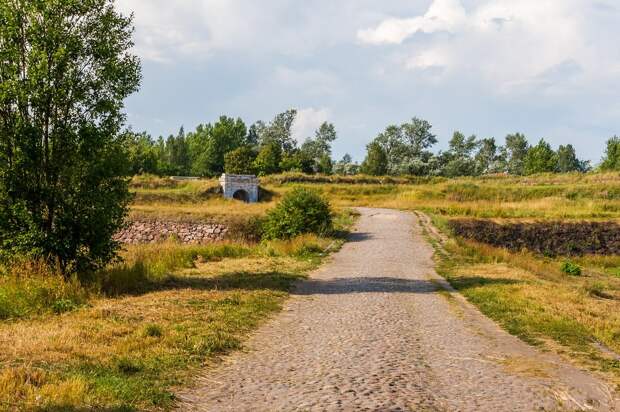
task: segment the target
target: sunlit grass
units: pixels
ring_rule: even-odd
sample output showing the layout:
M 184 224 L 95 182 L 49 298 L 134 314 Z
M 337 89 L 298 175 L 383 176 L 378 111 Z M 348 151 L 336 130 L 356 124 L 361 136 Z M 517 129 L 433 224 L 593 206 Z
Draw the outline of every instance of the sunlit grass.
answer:
M 200 246 L 182 245 L 170 242 L 160 244 L 130 246 L 123 252 L 124 263 L 112 266 L 92 280 L 97 283 L 85 288 L 87 303 L 61 316 L 33 316 L 28 319 L 0 324 L 0 388 L 0 409 L 24 410 L 29 409 L 69 410 L 83 408 L 119 408 L 123 410 L 158 410 L 171 408 L 174 402 L 173 387 L 189 383 L 197 368 L 215 361 L 223 354 L 241 347 L 246 335 L 270 314 L 278 310 L 293 283 L 319 264 L 329 245 L 339 246 L 343 240 L 306 235 L 295 239 L 254 244 L 225 243 Z
M 577 264 L 582 265 L 584 271 L 582 276 L 571 276 L 562 272 L 560 267 L 566 258 L 547 258 L 527 252 L 517 253 L 473 242 L 451 240 L 445 246 L 449 254 L 439 258 L 438 270 L 453 286 L 484 313 L 510 332 L 530 343 L 565 353 L 590 367 L 608 375 L 611 381 L 620 386 L 620 363 L 600 347 L 605 347 L 620 354 L 620 278 L 607 273 L 608 268 L 617 267 L 620 258 L 616 256 L 609 257 L 587 256 L 573 260 Z

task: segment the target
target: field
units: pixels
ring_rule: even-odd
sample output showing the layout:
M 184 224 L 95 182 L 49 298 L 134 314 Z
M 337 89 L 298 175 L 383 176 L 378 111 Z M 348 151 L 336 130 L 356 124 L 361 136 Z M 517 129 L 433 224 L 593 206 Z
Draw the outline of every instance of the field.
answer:
M 0 345 L 9 349 L 0 353 L 0 409 L 77 410 L 90 406 L 115 410 L 166 410 L 172 407 L 174 387 L 190 385 L 199 368 L 215 363 L 221 355 L 243 346 L 244 337 L 281 306 L 292 284 L 322 262 L 328 251 L 336 249 L 343 239 L 307 236 L 298 239 L 257 243 L 240 240 L 205 246 L 185 246 L 170 242 L 158 245 L 128 246 L 123 253 L 124 263 L 113 264 L 96 277 L 64 282 L 36 263 L 25 263 L 0 275 Z M 156 177 L 137 177 L 131 182 L 135 197 L 131 211 L 132 219 L 159 219 L 181 221 L 211 221 L 231 224 L 242 233 L 254 217 L 264 215 L 286 192 L 299 185 L 321 191 L 337 210 L 339 227 L 345 231 L 355 219 L 348 209 L 355 206 L 383 207 L 424 212 L 441 232 L 438 236 L 428 226 L 429 240 L 437 247 L 438 270 L 464 296 L 511 333 L 546 350 L 555 351 L 605 376 L 611 383 L 620 384 L 620 264 L 620 255 L 549 256 L 526 250 L 511 250 L 452 236 L 449 226 L 452 219 L 490 219 L 496 223 L 578 223 L 583 221 L 620 223 L 620 175 L 595 173 L 522 177 L 497 176 L 459 179 L 415 178 L 327 177 L 295 175 L 273 176 L 262 179 L 263 201 L 252 206 L 219 198 L 216 180 L 174 182 Z

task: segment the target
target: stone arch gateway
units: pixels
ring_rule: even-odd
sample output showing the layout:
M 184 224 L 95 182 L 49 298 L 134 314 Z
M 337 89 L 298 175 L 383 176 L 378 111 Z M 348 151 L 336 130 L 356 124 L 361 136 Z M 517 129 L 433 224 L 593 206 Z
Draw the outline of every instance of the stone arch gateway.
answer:
M 259 181 L 257 177 L 253 175 L 243 175 L 223 174 L 220 179 L 220 184 L 222 188 L 224 197 L 226 198 L 239 200 L 248 203 L 256 203 L 259 199 Z

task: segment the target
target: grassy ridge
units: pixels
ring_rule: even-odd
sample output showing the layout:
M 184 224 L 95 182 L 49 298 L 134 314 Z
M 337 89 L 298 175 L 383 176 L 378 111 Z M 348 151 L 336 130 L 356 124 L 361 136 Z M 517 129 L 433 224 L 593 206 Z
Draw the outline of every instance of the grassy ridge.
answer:
M 296 186 L 310 187 L 323 192 L 336 207 L 364 206 L 382 207 L 411 210 L 421 210 L 433 214 L 451 217 L 470 217 L 508 219 L 620 219 L 620 176 L 616 173 L 593 173 L 589 174 L 544 175 L 523 177 L 501 176 L 450 179 L 440 178 L 380 178 L 360 176 L 346 177 L 332 177 L 293 175 L 271 176 L 262 179 L 262 188 L 269 194 L 266 201 L 251 205 L 245 205 L 215 197 L 199 195 L 213 189 L 217 182 L 213 180 L 176 182 L 144 179 L 141 183 L 133 185 L 137 197 L 132 208 L 132 215 L 139 218 L 158 217 L 186 220 L 196 219 L 221 220 L 241 218 L 250 215 L 259 216 L 273 206 L 282 195 Z

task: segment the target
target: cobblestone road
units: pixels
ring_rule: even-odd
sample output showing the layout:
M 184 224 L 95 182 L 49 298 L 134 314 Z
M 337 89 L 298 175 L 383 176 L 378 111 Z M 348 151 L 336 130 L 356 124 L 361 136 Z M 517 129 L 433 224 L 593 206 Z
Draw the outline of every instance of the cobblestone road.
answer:
M 596 379 L 572 367 L 555 356 L 540 353 L 500 329 L 471 306 L 459 294 L 442 291 L 443 280 L 435 274 L 432 258 L 433 251 L 423 237 L 415 216 L 401 212 L 377 209 L 360 209 L 362 216 L 350 242 L 325 266 L 299 285 L 283 311 L 259 330 L 248 343 L 248 350 L 230 356 L 218 369 L 210 371 L 191 392 L 181 393 L 181 409 L 203 411 L 454 411 L 615 410 L 608 388 Z

